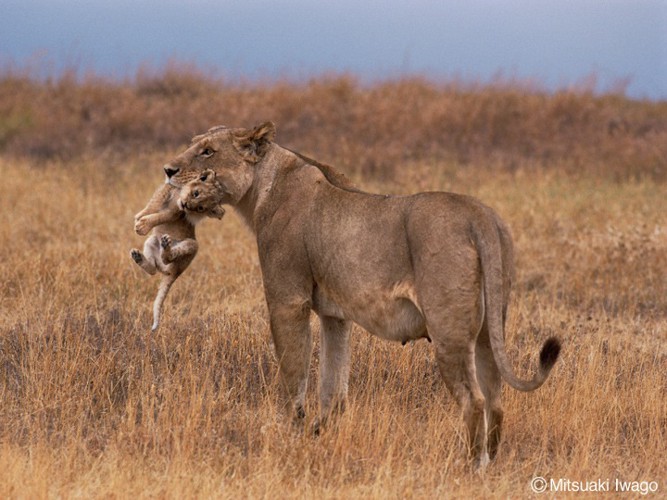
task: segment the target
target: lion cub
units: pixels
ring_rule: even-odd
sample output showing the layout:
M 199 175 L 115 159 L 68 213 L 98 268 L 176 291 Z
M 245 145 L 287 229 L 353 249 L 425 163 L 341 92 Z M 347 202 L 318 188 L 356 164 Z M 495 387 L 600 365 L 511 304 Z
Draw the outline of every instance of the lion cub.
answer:
M 135 248 L 129 252 L 133 260 L 148 274 L 153 275 L 158 271 L 163 275 L 153 307 L 153 322 L 151 330 L 155 331 L 158 327 L 163 303 L 171 287 L 176 280 L 188 267 L 198 251 L 198 244 L 195 238 L 195 225 L 206 216 L 221 219 L 226 211 L 221 205 L 222 193 L 214 183 L 205 181 L 214 179 L 215 172 L 208 170 L 201 173 L 199 178 L 179 189 L 167 184 L 157 189 L 145 208 L 135 216 L 135 232 L 142 236 L 152 232 L 144 243 L 143 252 Z M 190 189 L 190 184 L 197 184 L 196 188 Z

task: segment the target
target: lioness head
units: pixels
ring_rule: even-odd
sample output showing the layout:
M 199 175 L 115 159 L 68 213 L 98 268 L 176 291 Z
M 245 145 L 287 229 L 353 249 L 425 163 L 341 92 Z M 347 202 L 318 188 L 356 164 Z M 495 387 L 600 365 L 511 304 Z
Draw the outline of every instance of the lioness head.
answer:
M 186 150 L 164 166 L 168 183 L 176 187 L 183 187 L 189 182 L 197 180 L 204 170 L 210 169 L 215 172 L 215 182 L 223 192 L 222 203 L 237 204 L 244 196 L 252 184 L 254 173 L 254 165 L 264 157 L 275 135 L 275 126 L 269 121 L 252 129 L 217 127 L 212 128 L 206 133 L 193 138 L 191 144 Z
M 221 205 L 224 196 L 224 192 L 216 181 L 216 172 L 210 169 L 206 169 L 194 180 L 187 183 L 181 190 L 178 203 L 181 209 L 211 216 L 221 219 L 225 213 L 224 209 Z

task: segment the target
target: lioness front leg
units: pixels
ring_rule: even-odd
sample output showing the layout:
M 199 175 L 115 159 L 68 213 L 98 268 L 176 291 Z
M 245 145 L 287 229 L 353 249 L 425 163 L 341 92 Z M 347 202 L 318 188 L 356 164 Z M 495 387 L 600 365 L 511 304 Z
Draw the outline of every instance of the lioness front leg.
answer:
M 315 423 L 314 430 L 317 433 L 330 415 L 338 411 L 344 411 L 347 394 L 350 365 L 350 355 L 349 340 L 351 325 L 349 321 L 331 317 L 321 316 L 320 321 L 320 385 L 319 389 L 320 395 L 320 413 L 319 420 Z
M 297 420 L 302 420 L 305 416 L 305 398 L 307 387 L 307 380 L 312 350 L 312 340 L 309 321 L 310 308 L 304 304 L 269 304 L 271 329 L 273 339 L 279 364 L 282 385 L 288 400 L 292 405 Z
M 198 244 L 196 240 L 191 238 L 188 238 L 174 243 L 169 235 L 165 234 L 160 238 L 160 243 L 162 250 L 161 255 L 162 261 L 166 264 L 168 264 L 185 257 L 194 258 L 194 257 L 198 250 Z

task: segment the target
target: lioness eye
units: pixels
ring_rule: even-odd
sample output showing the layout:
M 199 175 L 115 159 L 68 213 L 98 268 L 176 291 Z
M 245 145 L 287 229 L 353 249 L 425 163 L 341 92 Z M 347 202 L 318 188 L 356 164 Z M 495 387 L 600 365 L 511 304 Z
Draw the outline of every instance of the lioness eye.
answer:
M 211 148 L 205 148 L 200 154 L 201 157 L 207 158 L 212 156 L 214 152 Z
M 198 197 L 200 193 L 198 192 L 200 191 L 196 190 L 193 192 L 193 196 L 196 198 Z

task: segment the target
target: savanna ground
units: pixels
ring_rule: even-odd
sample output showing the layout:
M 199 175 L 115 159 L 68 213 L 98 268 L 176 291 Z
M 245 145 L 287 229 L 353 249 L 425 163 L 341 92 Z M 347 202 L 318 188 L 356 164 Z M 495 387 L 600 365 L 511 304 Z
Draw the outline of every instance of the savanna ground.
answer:
M 667 150 L 667 104 L 627 100 L 620 92 L 597 96 L 585 87 L 553 93 L 508 81 L 476 86 L 409 79 L 364 86 L 347 76 L 292 82 L 232 84 L 187 68 L 169 68 L 162 72 L 143 71 L 125 83 L 71 75 L 44 81 L 13 69 L 0 77 L 0 172 L 2 179 L 0 238 L 0 497 L 133 497 L 368 498 L 527 497 L 534 477 L 580 481 L 635 481 L 667 495 Z M 401 347 L 355 329 L 348 407 L 337 423 L 317 438 L 297 428 L 282 413 L 254 239 L 230 210 L 223 221 L 206 220 L 199 228 L 200 254 L 172 291 L 162 327 L 148 350 L 144 345 L 158 280 L 147 277 L 129 258 L 129 249 L 143 243 L 132 231 L 133 218 L 162 180 L 161 165 L 198 133 L 217 123 L 247 127 L 268 119 L 277 122 L 279 143 L 336 166 L 368 191 L 392 194 L 441 189 L 475 195 L 496 209 L 510 225 L 515 239 L 518 271 L 506 336 L 513 367 L 525 377 L 535 365 L 539 345 L 552 334 L 564 341 L 562 356 L 544 387 L 528 395 L 504 388 L 505 434 L 497 461 L 479 476 L 466 467 L 460 414 L 438 375 L 428 342 Z M 317 412 L 317 341 L 313 354 L 308 420 Z

